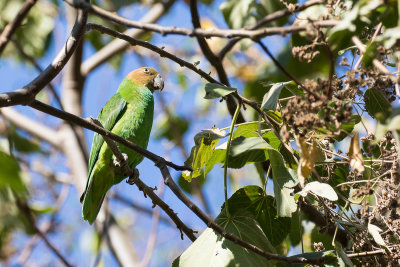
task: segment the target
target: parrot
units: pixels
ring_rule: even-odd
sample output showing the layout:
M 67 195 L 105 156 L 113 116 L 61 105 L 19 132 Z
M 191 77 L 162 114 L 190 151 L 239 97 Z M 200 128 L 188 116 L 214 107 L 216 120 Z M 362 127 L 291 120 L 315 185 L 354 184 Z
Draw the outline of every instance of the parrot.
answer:
M 153 92 L 157 90 L 161 91 L 164 87 L 164 82 L 161 76 L 154 68 L 148 67 L 141 67 L 129 73 L 121 83 L 116 93 L 107 102 L 98 115 L 97 120 L 102 124 L 104 128 L 119 136 L 128 140 L 145 149 L 147 148 L 148 143 L 153 121 L 154 105 Z M 88 166 L 88 176 L 85 190 L 80 199 L 82 206 L 82 218 L 91 224 L 95 221 L 107 192 L 112 186 L 121 182 L 126 176 L 118 165 L 114 155 L 100 134 L 95 133 L 93 139 Z M 133 169 L 143 160 L 143 155 L 137 153 L 123 145 L 117 144 L 121 152 L 127 160 L 129 166 Z

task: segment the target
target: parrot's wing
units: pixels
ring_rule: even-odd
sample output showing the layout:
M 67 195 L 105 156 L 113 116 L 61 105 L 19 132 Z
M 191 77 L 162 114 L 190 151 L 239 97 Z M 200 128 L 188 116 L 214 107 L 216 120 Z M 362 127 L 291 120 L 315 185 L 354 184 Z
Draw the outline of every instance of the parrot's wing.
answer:
M 126 106 L 126 102 L 119 93 L 116 93 L 105 105 L 102 109 L 97 118 L 101 123 L 105 129 L 111 131 L 114 126 L 119 119 L 123 114 L 125 110 Z M 91 173 L 96 162 L 98 158 L 100 150 L 104 141 L 103 137 L 99 134 L 95 132 L 93 139 L 90 155 L 89 164 L 88 180 L 86 186 L 86 188 L 81 198 L 81 203 L 85 193 L 90 182 Z

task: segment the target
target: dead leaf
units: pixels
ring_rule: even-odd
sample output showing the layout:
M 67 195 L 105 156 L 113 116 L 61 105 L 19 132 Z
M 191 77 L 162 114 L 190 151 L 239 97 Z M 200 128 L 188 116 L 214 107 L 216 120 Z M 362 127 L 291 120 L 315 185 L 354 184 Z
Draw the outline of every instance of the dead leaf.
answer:
M 318 145 L 316 141 L 313 141 L 311 149 L 306 143 L 303 138 L 299 138 L 298 142 L 299 144 L 300 152 L 301 156 L 298 171 L 298 176 L 301 187 L 303 188 L 304 186 L 305 179 L 311 174 L 318 157 Z
M 349 155 L 349 159 L 350 167 L 355 170 L 359 173 L 363 173 L 365 169 L 363 162 L 362 153 L 360 147 L 359 140 L 359 136 L 358 131 L 351 139 L 350 146 L 348 154 Z

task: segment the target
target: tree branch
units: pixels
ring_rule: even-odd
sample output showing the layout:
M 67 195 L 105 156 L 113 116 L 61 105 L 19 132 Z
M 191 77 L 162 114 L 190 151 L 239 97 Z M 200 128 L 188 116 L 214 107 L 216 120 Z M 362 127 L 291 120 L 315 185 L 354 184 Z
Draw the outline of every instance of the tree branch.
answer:
M 227 86 L 231 86 L 226 72 L 219 57 L 214 54 L 203 36 L 196 36 L 196 38 L 202 51 L 204 55 L 210 63 L 216 70 L 220 80 L 222 84 Z M 197 7 L 197 0 L 190 0 L 190 9 L 193 27 L 194 27 L 194 30 L 201 29 L 201 25 Z M 226 99 L 228 110 L 233 118 L 237 105 L 232 95 L 228 95 Z M 239 123 L 246 122 L 243 115 L 240 111 L 237 121 Z
M 86 77 L 89 73 L 102 64 L 117 54 L 129 48 L 129 44 L 123 41 L 119 40 L 114 40 L 104 47 L 95 54 L 84 61 L 81 66 L 81 72 L 82 76 Z M 139 21 L 142 23 L 152 23 L 156 21 L 164 14 L 168 11 L 175 1 L 176 0 L 168 0 L 165 2 L 161 1 L 160 3 L 154 4 L 144 17 Z M 136 29 L 130 29 L 126 31 L 125 30 L 124 34 L 134 38 L 138 38 L 145 31 Z
M 251 30 L 254 30 L 266 25 L 270 22 L 277 20 L 281 18 L 295 13 L 306 9 L 309 7 L 320 4 L 324 4 L 326 0 L 312 0 L 308 1 L 302 5 L 296 5 L 294 10 L 292 11 L 291 11 L 287 9 L 277 11 L 268 15 L 259 21 L 255 24 L 245 29 Z M 228 42 L 223 49 L 219 52 L 218 57 L 222 60 L 225 56 L 233 47 L 236 43 L 242 39 L 243 38 L 236 37 Z
M 270 58 L 279 69 L 283 72 L 298 85 L 305 91 L 312 95 L 317 99 L 321 99 L 321 96 L 318 95 L 314 92 L 305 87 L 302 82 L 301 82 L 288 71 L 285 68 L 271 53 L 267 47 L 260 41 L 258 41 L 258 43 L 264 51 Z
M 29 222 L 36 234 L 41 237 L 49 249 L 51 249 L 58 258 L 63 262 L 65 266 L 71 267 L 72 266 L 62 254 L 54 246 L 48 239 L 47 237 L 36 225 L 35 219 L 32 213 L 31 209 L 28 205 L 28 204 L 17 198 L 16 201 L 16 205 L 25 216 Z
M 98 133 L 111 139 L 131 149 L 156 163 L 161 162 L 165 162 L 166 165 L 180 171 L 187 170 L 192 171 L 191 167 L 183 166 L 179 166 L 137 145 L 105 129 L 90 121 L 70 113 L 62 111 L 53 107 L 36 100 L 35 100 L 29 105 L 33 108 L 56 117 L 61 119 L 67 121 L 71 122 L 77 125 L 88 129 Z
M 71 56 L 77 47 L 80 39 L 84 33 L 87 16 L 87 11 L 79 11 L 77 17 L 75 24 L 66 43 L 60 50 L 58 54 L 54 59 L 50 65 L 33 80 L 22 88 L 16 90 L 11 92 L 0 94 L 0 107 L 15 105 L 20 104 L 27 105 L 31 103 L 34 99 L 37 93 L 47 85 L 62 69 L 68 61 Z
M 193 37 L 193 36 L 206 37 L 204 38 L 211 37 L 232 38 L 237 37 L 254 39 L 258 39 L 266 36 L 275 35 L 286 35 L 290 33 L 307 30 L 306 26 L 275 27 L 264 28 L 258 30 L 236 29 L 205 29 L 197 28 L 193 29 L 171 26 L 167 27 L 141 21 L 140 22 L 127 19 L 110 12 L 97 7 L 96 8 L 92 5 L 81 4 L 79 0 L 77 7 L 88 11 L 103 18 L 124 26 L 160 33 L 164 36 L 170 34 L 181 35 Z M 336 20 L 326 20 L 324 21 L 316 21 L 315 24 L 320 27 L 333 27 L 340 21 Z M 71 0 L 65 0 L 66 2 L 71 3 Z
M 6 46 L 11 39 L 11 37 L 17 29 L 28 14 L 31 8 L 36 4 L 37 0 L 26 0 L 22 7 L 17 14 L 13 20 L 5 27 L 0 36 L 0 57 Z

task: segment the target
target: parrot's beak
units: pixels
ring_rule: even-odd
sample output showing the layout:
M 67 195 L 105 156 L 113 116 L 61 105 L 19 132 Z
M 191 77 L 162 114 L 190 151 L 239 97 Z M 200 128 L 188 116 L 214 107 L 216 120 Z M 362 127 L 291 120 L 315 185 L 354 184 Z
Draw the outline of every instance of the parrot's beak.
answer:
M 158 75 L 154 78 L 153 82 L 153 86 L 152 86 L 154 90 L 158 90 L 162 91 L 164 87 L 164 83 L 163 79 L 160 74 L 156 74 Z

